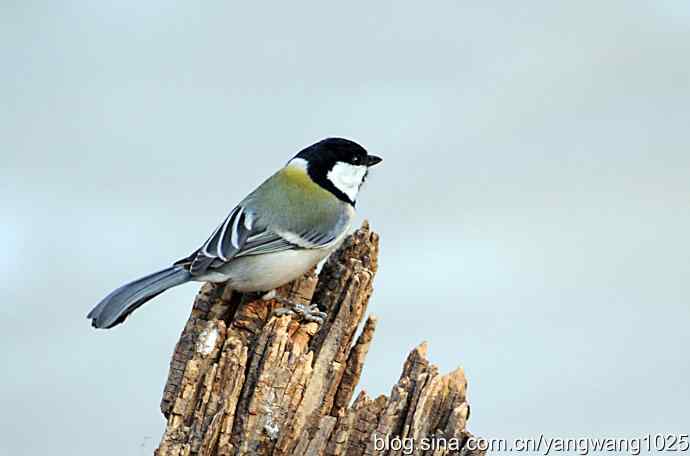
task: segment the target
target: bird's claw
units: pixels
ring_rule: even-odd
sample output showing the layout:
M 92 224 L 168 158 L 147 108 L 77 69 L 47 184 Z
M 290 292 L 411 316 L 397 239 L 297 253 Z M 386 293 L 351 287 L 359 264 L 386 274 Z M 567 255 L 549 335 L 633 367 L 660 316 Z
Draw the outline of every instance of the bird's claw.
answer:
M 268 300 L 276 299 L 277 295 L 277 291 L 274 289 L 270 291 L 269 291 L 264 294 L 261 295 L 261 299 L 265 301 L 270 301 Z
M 320 311 L 317 304 L 312 304 L 306 305 L 295 303 L 289 303 L 289 306 L 279 308 L 274 310 L 273 314 L 279 317 L 286 315 L 292 316 L 301 321 L 312 322 L 322 325 L 327 317 L 327 313 Z

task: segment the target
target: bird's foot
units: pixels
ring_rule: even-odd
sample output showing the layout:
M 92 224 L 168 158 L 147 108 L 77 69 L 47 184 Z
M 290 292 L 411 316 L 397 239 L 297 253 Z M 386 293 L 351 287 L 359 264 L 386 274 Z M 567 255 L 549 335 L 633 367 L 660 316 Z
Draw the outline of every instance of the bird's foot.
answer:
M 327 313 L 320 311 L 317 304 L 308 304 L 306 305 L 295 303 L 283 298 L 275 298 L 285 307 L 278 308 L 273 311 L 273 315 L 280 317 L 285 315 L 289 315 L 294 317 L 298 320 L 309 322 L 315 322 L 319 325 L 322 325 L 327 317 Z
M 277 297 L 277 293 L 276 289 L 272 289 L 274 290 L 269 291 L 264 294 L 261 295 L 261 299 L 265 301 L 271 300 L 276 298 Z

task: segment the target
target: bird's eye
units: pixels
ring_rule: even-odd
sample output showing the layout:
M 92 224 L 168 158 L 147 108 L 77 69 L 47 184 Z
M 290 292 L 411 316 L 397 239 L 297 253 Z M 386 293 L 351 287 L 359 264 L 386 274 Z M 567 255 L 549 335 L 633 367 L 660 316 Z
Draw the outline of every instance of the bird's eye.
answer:
M 361 157 L 359 156 L 354 156 L 352 159 L 352 164 L 354 164 L 356 165 L 361 163 Z

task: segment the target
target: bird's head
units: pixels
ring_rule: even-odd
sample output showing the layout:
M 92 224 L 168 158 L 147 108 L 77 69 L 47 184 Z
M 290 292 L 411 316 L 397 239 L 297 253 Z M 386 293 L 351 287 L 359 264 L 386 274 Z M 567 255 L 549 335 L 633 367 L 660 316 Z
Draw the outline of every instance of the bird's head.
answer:
M 342 138 L 327 138 L 312 145 L 302 150 L 290 161 L 289 165 L 304 167 L 312 180 L 335 195 L 340 199 L 354 205 L 359 190 L 367 176 L 369 168 L 381 162 L 381 158 L 370 154 L 360 145 L 352 141 Z

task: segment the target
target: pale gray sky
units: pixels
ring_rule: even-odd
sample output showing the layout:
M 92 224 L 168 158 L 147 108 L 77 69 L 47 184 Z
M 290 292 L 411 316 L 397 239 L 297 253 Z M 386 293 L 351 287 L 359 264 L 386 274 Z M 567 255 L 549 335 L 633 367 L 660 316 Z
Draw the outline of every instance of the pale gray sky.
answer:
M 486 437 L 636 436 L 651 432 L 688 432 L 690 319 L 690 133 L 690 3 L 683 1 L 483 1 L 303 3 L 151 2 L 2 2 L 0 18 L 0 183 L 0 275 L 0 365 L 0 454 L 150 455 L 165 426 L 158 405 L 171 351 L 184 324 L 197 286 L 192 284 L 165 293 L 114 331 L 94 331 L 83 316 L 100 298 L 120 284 L 168 264 L 196 248 L 239 199 L 305 145 L 331 135 L 351 137 L 386 159 L 372 174 L 357 208 L 382 235 L 381 267 L 370 309 L 381 318 L 361 384 L 372 394 L 388 393 L 410 348 L 428 339 L 431 359 L 445 371 L 464 365 L 470 383 L 471 430 Z

